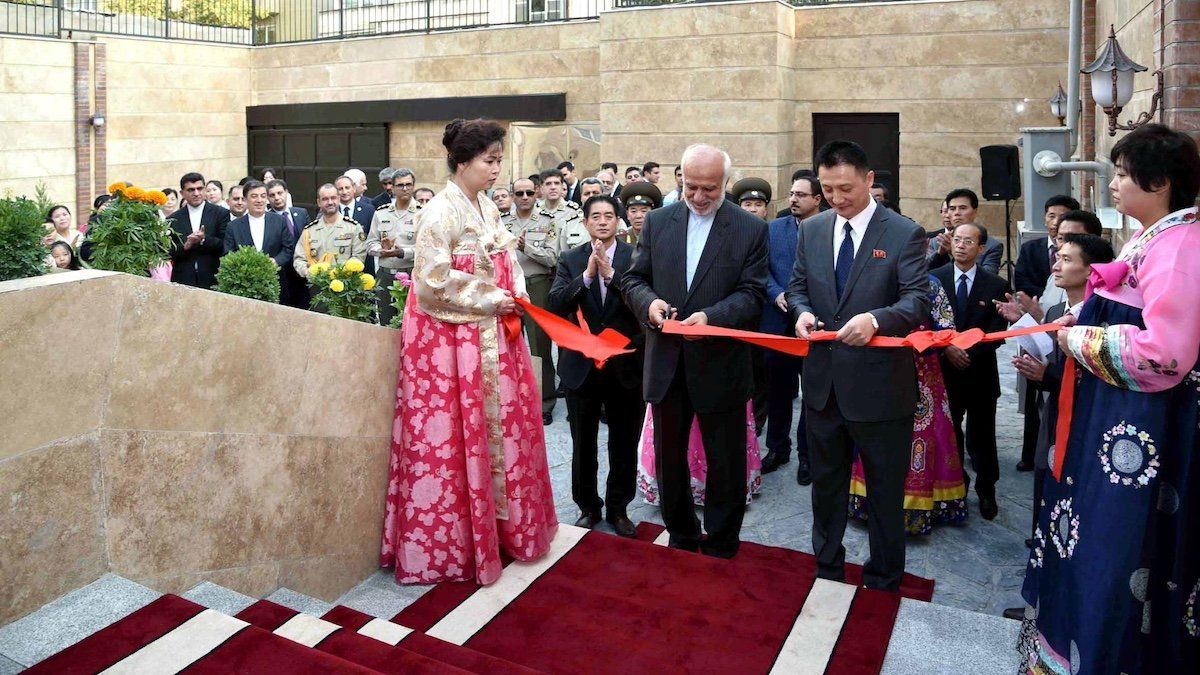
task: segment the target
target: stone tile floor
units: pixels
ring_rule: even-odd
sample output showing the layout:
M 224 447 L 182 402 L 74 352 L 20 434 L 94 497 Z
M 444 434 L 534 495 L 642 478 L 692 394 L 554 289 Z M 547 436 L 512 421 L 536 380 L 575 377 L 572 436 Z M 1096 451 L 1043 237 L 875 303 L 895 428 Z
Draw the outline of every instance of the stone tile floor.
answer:
M 993 522 L 981 518 L 975 493 L 968 494 L 969 519 L 964 525 L 937 527 L 929 537 L 908 537 L 907 572 L 937 580 L 933 603 L 999 616 L 1005 607 L 1022 605 L 1019 594 L 1028 553 L 1023 540 L 1030 535 L 1032 474 L 1016 472 L 1015 466 L 1020 456 L 1023 416 L 1017 412 L 1015 375 L 1007 365 L 1016 348 L 1006 344 L 999 352 L 1002 393 L 996 418 L 1001 479 L 996 489 L 1001 512 Z M 779 470 L 763 477 L 762 491 L 747 510 L 742 535 L 744 540 L 811 552 L 811 490 L 795 483 L 795 457 Z M 579 515 L 570 493 L 571 442 L 566 419 L 565 402 L 560 399 L 554 412 L 554 421 L 545 431 L 551 466 L 551 475 L 559 520 L 572 524 Z M 845 539 L 848 562 L 863 563 L 868 555 L 867 529 L 861 522 L 852 520 Z M 662 524 L 659 508 L 645 504 L 639 496 L 631 506 L 629 515 L 635 523 L 646 520 Z M 600 486 L 606 475 L 606 429 L 602 424 Z M 598 529 L 612 531 L 604 523 Z

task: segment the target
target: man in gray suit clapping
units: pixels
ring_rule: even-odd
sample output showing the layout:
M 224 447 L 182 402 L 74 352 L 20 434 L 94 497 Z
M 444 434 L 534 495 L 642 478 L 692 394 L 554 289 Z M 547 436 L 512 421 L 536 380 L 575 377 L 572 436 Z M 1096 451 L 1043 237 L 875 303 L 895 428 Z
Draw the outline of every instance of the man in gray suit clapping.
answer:
M 899 589 L 905 562 L 904 483 L 909 463 L 914 414 L 918 396 L 913 352 L 908 348 L 875 348 L 865 346 L 873 336 L 905 336 L 929 318 L 926 234 L 914 222 L 875 202 L 869 192 L 875 178 L 863 149 L 853 142 L 834 141 L 819 150 L 815 162 L 825 199 L 833 207 L 800 223 L 796 261 L 786 295 L 798 337 L 807 338 L 816 328 L 837 331 L 837 341 L 813 343 L 805 363 L 802 383 L 813 486 L 813 544 L 818 563 L 818 577 L 839 581 L 844 578 L 844 539 L 853 448 L 857 445 L 866 474 L 870 557 L 864 566 L 863 581 L 868 588 L 895 591 Z

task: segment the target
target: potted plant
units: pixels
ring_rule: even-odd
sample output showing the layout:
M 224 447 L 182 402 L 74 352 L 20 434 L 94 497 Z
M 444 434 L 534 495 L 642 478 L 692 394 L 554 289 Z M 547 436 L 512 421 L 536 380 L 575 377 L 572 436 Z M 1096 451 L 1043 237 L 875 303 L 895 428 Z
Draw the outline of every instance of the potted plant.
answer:
M 36 203 L 23 197 L 17 198 L 7 196 L 0 200 L 0 281 L 39 276 L 49 271 L 46 262 L 48 249 L 42 240 L 46 233 L 43 214 Z
M 109 186 L 109 192 L 115 198 L 98 216 L 87 232 L 87 239 L 91 247 L 90 263 L 93 268 L 127 273 L 147 277 L 152 269 L 160 267 L 168 260 L 171 243 L 170 225 L 161 217 L 158 208 L 166 203 L 166 194 L 156 190 L 146 190 L 120 182 Z
M 371 322 L 375 310 L 373 290 L 377 282 L 373 276 L 363 273 L 364 263 L 353 258 L 339 265 L 331 262 L 319 262 L 310 266 L 308 279 L 316 291 L 312 301 L 313 308 L 322 308 L 332 316 L 366 322 Z
M 219 269 L 216 275 L 217 283 L 216 290 L 234 295 L 278 304 L 281 291 L 279 269 L 271 257 L 250 246 L 244 246 L 220 258 Z

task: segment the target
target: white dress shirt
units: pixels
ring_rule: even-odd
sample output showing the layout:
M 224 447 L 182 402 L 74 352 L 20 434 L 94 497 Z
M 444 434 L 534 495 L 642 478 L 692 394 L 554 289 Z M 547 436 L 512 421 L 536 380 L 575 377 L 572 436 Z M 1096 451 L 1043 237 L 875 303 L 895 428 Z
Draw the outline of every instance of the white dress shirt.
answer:
M 964 272 L 955 265 L 953 268 L 953 277 L 955 294 L 957 290 L 960 278 L 965 276 L 967 280 L 966 286 L 969 295 L 972 290 L 975 279 L 978 269 L 978 265 L 974 265 L 968 270 Z
M 877 206 L 874 199 L 869 199 L 866 208 L 848 220 L 851 226 L 851 238 L 856 258 L 866 230 L 875 212 Z M 835 216 L 833 239 L 833 263 L 836 270 L 837 261 L 841 246 L 846 235 L 844 226 L 847 220 L 840 216 Z
M 247 214 L 249 224 L 249 228 L 255 248 L 260 251 L 263 251 L 264 241 L 265 219 L 265 215 L 256 217 L 250 214 Z
M 615 238 L 605 252 L 611 268 L 614 259 L 616 244 Z M 607 289 L 611 279 L 603 279 L 600 288 L 601 302 L 606 302 Z M 584 286 L 590 289 L 593 279 L 586 271 L 582 274 Z
M 712 227 L 717 209 L 704 216 L 698 215 L 692 211 L 689 204 L 688 211 L 688 218 L 686 236 L 686 288 L 690 290 L 698 264 Z
M 192 207 L 190 204 L 186 206 L 188 212 L 192 233 L 195 233 L 199 231 L 202 223 L 202 216 L 204 208 L 203 202 L 199 207 Z

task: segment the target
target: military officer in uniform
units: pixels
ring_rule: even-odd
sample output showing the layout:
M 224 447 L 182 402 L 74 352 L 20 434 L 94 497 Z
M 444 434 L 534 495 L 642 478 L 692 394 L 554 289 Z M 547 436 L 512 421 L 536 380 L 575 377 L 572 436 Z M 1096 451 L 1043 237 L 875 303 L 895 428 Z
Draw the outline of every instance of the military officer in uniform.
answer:
M 630 227 L 624 236 L 624 241 L 632 245 L 636 245 L 640 236 L 646 215 L 652 210 L 662 207 L 663 197 L 661 191 L 655 184 L 641 181 L 628 184 L 622 189 L 622 198 L 625 202 L 626 218 Z
M 766 180 L 754 177 L 747 177 L 736 182 L 732 188 L 731 193 L 741 208 L 765 221 L 769 220 L 770 213 L 767 208 L 772 196 L 771 186 Z
M 338 189 L 332 184 L 324 184 L 318 190 L 318 205 L 322 215 L 306 226 L 297 243 L 293 259 L 293 266 L 301 277 L 307 278 L 310 265 L 320 262 L 342 264 L 353 258 L 366 262 L 367 251 L 366 244 L 367 237 L 361 225 L 352 219 L 343 216 L 339 209 Z M 310 297 L 313 292 L 310 285 Z
M 557 226 L 558 234 L 556 245 L 559 257 L 578 246 L 591 241 L 591 237 L 585 225 L 585 219 L 581 217 L 564 220 Z M 603 185 L 597 178 L 586 178 L 580 182 L 579 191 L 582 205 L 590 198 L 603 193 Z M 574 205 L 573 201 L 565 203 Z
M 400 196 L 396 200 L 379 209 L 374 214 L 370 232 L 367 236 L 366 246 L 368 254 L 377 257 L 378 282 L 375 289 L 380 325 L 388 326 L 397 313 L 392 304 L 390 289 L 395 281 L 395 274 L 399 272 L 411 273 L 414 261 L 416 234 L 416 218 L 419 208 L 415 200 L 407 199 L 407 206 L 400 206 Z

